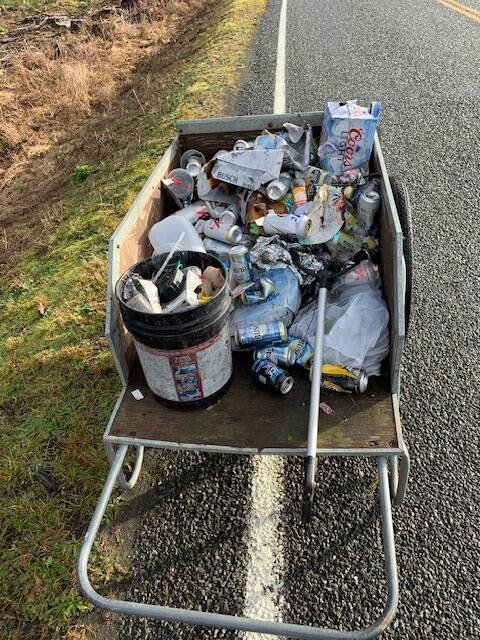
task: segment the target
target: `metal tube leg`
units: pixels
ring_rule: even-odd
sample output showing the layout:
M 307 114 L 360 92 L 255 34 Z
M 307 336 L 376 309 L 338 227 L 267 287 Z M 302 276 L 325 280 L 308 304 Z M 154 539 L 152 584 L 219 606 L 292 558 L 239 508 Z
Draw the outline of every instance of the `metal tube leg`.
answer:
M 393 503 L 396 497 L 398 486 L 398 473 L 399 475 L 398 466 L 398 457 L 397 455 L 389 457 L 389 471 L 390 489 L 391 499 Z
M 117 478 L 117 486 L 121 489 L 125 491 L 132 489 L 135 485 L 139 477 L 143 461 L 144 450 L 144 446 L 138 446 L 136 449 L 135 461 L 133 470 L 128 481 L 126 479 L 125 475 L 121 469 Z M 112 465 L 116 457 L 116 454 L 113 446 L 108 442 L 104 440 L 104 446 L 110 465 Z
M 382 521 L 382 534 L 386 571 L 388 596 L 386 606 L 384 610 L 384 625 L 382 630 L 386 629 L 394 617 L 398 604 L 398 577 L 395 551 L 394 536 L 388 476 L 388 467 L 386 457 L 379 457 L 377 462 L 379 479 L 380 509 Z
M 190 624 L 274 635 L 305 640 L 371 640 L 384 631 L 393 619 L 398 602 L 398 583 L 393 530 L 387 459 L 383 457 L 378 458 L 379 490 L 383 543 L 387 582 L 387 601 L 382 613 L 375 622 L 362 630 L 348 631 L 254 619 L 201 611 L 176 608 L 118 600 L 111 600 L 97 593 L 89 582 L 87 569 L 89 556 L 111 494 L 114 488 L 127 451 L 127 445 L 121 445 L 118 449 L 85 537 L 79 557 L 77 572 L 81 591 L 93 604 L 107 610 L 129 616 L 136 616 L 162 620 L 171 620 Z
M 302 515 L 304 523 L 310 522 L 311 517 L 315 484 L 315 479 L 317 448 L 320 395 L 322 373 L 321 367 L 322 363 L 325 317 L 325 311 L 327 295 L 327 289 L 325 285 L 320 288 L 318 295 L 315 347 L 315 354 L 313 364 L 313 372 L 310 396 L 309 419 L 307 449 L 305 461 L 303 506 Z

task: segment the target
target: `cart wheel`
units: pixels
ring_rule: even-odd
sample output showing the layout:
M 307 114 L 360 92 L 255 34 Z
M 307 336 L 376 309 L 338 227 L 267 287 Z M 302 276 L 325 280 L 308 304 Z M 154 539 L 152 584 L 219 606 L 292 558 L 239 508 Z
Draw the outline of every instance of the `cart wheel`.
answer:
M 405 313 L 405 333 L 407 334 L 410 320 L 411 302 L 413 283 L 413 250 L 412 219 L 410 202 L 407 189 L 404 183 L 401 179 L 394 177 L 390 177 L 390 182 L 403 234 L 403 253 L 406 269 Z

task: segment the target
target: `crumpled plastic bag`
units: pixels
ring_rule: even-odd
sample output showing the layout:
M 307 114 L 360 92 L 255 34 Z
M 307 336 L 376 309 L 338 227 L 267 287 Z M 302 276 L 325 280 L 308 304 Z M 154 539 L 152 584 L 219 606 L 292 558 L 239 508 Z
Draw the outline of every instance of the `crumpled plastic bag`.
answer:
M 249 306 L 242 305 L 236 308 L 230 316 L 230 328 L 232 336 L 239 327 L 246 325 L 271 323 L 281 321 L 289 327 L 300 306 L 301 298 L 300 286 L 297 279 L 290 269 L 273 269 L 268 271 L 257 272 L 258 276 L 267 278 L 274 284 L 274 290 L 265 301 Z
M 362 285 L 348 288 L 339 299 L 328 298 L 325 315 L 325 332 L 323 350 L 323 363 L 334 363 L 349 367 L 364 368 L 368 376 L 380 374 L 381 363 L 389 351 L 389 313 L 381 292 L 376 286 Z M 317 310 L 316 300 L 300 311 L 290 329 L 289 333 L 306 341 L 314 348 Z

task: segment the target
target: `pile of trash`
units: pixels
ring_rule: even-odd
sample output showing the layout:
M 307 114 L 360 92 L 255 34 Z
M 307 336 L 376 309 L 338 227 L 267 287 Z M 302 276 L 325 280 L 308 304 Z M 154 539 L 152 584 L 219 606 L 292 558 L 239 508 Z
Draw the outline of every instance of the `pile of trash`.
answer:
M 133 273 L 128 276 L 123 288 L 122 299 L 129 307 L 138 311 L 149 314 L 165 314 L 177 312 L 201 305 L 211 300 L 224 285 L 225 277 L 220 269 L 211 265 L 202 270 L 198 265 L 189 264 L 190 258 L 188 251 L 178 251 L 174 250 L 165 256 L 154 255 L 152 259 L 155 268 L 151 278 L 142 278 L 139 274 Z
M 285 123 L 279 132 L 264 131 L 254 139 L 237 140 L 231 150 L 220 150 L 209 160 L 193 148 L 182 155 L 179 168 L 173 169 L 162 183 L 178 210 L 150 228 L 149 237 L 157 270 L 149 281 L 132 275 L 124 290 L 124 302 L 151 313 L 170 313 L 208 302 L 225 283 L 222 271 L 211 266 L 203 272 L 188 265 L 188 252 L 206 252 L 218 258 L 225 268 L 233 299 L 230 326 L 233 350 L 253 351 L 252 373 L 258 381 L 285 395 L 293 387 L 292 367 L 310 372 L 314 356 L 318 275 L 326 269 L 329 273 L 323 360 L 323 387 L 339 391 L 364 392 L 369 376 L 377 375 L 389 349 L 389 315 L 382 293 L 378 264 L 378 217 L 381 209 L 380 178 L 369 173 L 369 164 L 380 107 L 378 101 L 365 108 L 350 100 L 348 103 L 328 102 L 320 140 L 315 141 L 311 127 Z

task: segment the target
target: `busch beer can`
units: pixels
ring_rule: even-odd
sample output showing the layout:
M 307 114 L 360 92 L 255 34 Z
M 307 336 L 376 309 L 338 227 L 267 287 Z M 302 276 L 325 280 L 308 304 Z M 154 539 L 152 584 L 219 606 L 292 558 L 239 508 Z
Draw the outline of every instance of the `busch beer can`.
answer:
M 289 336 L 288 340 L 291 345 L 293 350 L 295 354 L 295 364 L 302 367 L 306 369 L 310 369 L 313 359 L 314 351 L 307 342 L 297 337 Z
M 287 331 L 284 323 L 280 321 L 274 323 L 251 325 L 242 326 L 235 331 L 235 341 L 237 346 L 246 349 L 267 346 L 273 343 L 278 343 L 285 342 L 287 335 Z
M 294 382 L 293 377 L 269 360 L 263 359 L 256 359 L 252 367 L 252 372 L 256 379 L 262 384 L 270 387 L 282 394 L 287 394 L 292 389 Z
M 257 359 L 268 360 L 276 364 L 289 367 L 295 364 L 296 355 L 291 343 L 282 344 L 274 345 L 260 349 L 255 352 L 254 358 Z

